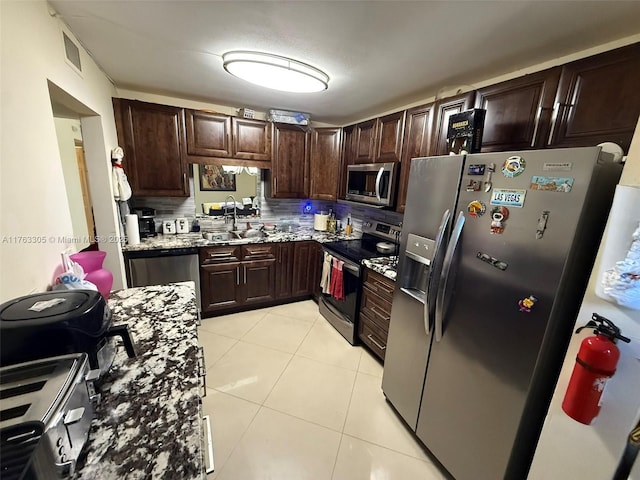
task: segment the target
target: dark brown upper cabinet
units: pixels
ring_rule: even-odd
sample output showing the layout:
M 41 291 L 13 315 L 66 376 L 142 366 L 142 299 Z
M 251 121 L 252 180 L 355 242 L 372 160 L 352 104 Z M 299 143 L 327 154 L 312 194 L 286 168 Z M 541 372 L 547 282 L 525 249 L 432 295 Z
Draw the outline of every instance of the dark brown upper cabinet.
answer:
M 232 126 L 233 156 L 238 159 L 242 159 L 269 162 L 271 159 L 272 124 L 266 121 L 232 117 Z
M 337 200 L 338 196 L 338 183 L 340 179 L 341 167 L 341 128 L 317 128 L 312 132 L 310 163 L 310 198 L 321 200 Z
M 435 117 L 432 138 L 431 155 L 446 155 L 450 152 L 447 143 L 447 133 L 449 117 L 454 114 L 473 108 L 475 96 L 475 91 L 439 100 L 435 103 L 434 112 Z
M 354 163 L 359 164 L 373 163 L 375 159 L 375 143 L 376 135 L 377 119 L 373 119 L 365 122 L 358 123 L 355 127 L 354 149 Z
M 344 199 L 346 195 L 346 182 L 347 166 L 356 164 L 355 156 L 356 125 L 351 125 L 342 128 L 342 147 L 341 162 L 339 174 L 339 180 L 338 199 Z
M 185 113 L 186 149 L 189 162 L 194 163 L 222 163 L 270 168 L 272 153 L 272 124 L 266 121 L 234 117 L 214 112 L 186 109 Z M 211 160 L 218 158 L 217 162 Z
M 377 119 L 375 140 L 376 144 L 374 161 L 379 163 L 392 162 L 399 162 L 401 158 L 403 139 L 403 134 L 405 123 L 405 111 L 400 111 Z
M 283 124 L 274 124 L 273 156 L 271 170 L 271 189 L 270 196 L 277 198 L 309 198 L 309 167 L 310 139 L 311 135 L 307 128 L 295 125 Z
M 412 108 L 406 111 L 406 118 L 404 131 L 403 148 L 401 159 L 400 176 L 396 206 L 397 212 L 404 212 L 410 171 L 411 159 L 430 155 L 432 127 L 434 106 L 433 103 Z
M 184 110 L 181 108 L 131 100 L 113 98 L 113 104 L 119 145 L 123 146 L 125 157 L 125 168 L 134 196 L 189 196 L 189 186 L 184 141 Z
M 482 140 L 481 152 L 488 152 L 542 148 L 546 145 L 549 134 L 554 99 L 560 77 L 561 66 L 528 75 L 477 90 L 475 106 L 486 110 L 485 124 Z
M 185 111 L 187 150 L 188 155 L 215 157 L 232 157 L 231 125 L 231 117 L 227 115 L 211 112 L 186 109 Z
M 596 145 L 602 142 L 613 142 L 619 144 L 627 153 L 640 113 L 640 42 L 625 47 L 569 63 L 563 66 L 553 112 L 552 129 L 549 139 L 549 145 L 553 147 L 564 147 Z

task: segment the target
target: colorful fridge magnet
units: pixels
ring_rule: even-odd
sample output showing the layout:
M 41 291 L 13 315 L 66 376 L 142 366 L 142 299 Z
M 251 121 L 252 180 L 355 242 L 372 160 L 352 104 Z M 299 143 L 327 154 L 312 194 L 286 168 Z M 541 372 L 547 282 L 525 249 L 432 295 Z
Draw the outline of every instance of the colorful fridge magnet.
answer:
M 535 296 L 531 295 L 526 298 L 519 301 L 518 304 L 519 308 L 521 312 L 530 313 L 535 304 L 538 300 Z
M 491 196 L 490 205 L 505 206 L 520 208 L 523 207 L 526 195 L 526 190 L 522 189 L 494 189 Z
M 510 156 L 504 163 L 502 167 L 502 173 L 507 177 L 512 178 L 516 177 L 520 175 L 524 172 L 526 165 L 525 159 L 519 156 Z
M 466 191 L 469 192 L 480 191 L 481 187 L 481 182 L 477 180 L 471 180 L 471 178 L 466 186 Z
M 468 204 L 467 210 L 470 216 L 476 218 L 482 216 L 486 211 L 486 206 L 484 203 L 477 200 L 475 200 Z
M 571 191 L 574 182 L 574 178 L 566 177 L 533 176 L 529 188 L 532 190 L 540 190 L 557 192 L 568 193 Z
M 491 211 L 491 216 L 492 220 L 490 228 L 490 234 L 499 234 L 503 233 L 504 229 L 504 221 L 508 220 L 509 212 L 506 207 L 499 206 L 501 207 L 494 207 Z
M 470 164 L 468 168 L 468 175 L 480 175 L 478 176 L 484 175 L 485 171 L 485 164 Z

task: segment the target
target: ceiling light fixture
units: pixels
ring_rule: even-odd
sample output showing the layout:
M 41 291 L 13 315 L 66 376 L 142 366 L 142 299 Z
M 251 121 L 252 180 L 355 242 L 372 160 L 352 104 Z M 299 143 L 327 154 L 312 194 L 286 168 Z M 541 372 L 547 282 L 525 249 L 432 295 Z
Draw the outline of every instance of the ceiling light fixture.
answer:
M 265 53 L 245 51 L 233 51 L 223 54 L 223 67 L 228 73 L 257 85 L 277 90 L 296 93 L 306 93 L 323 91 L 327 89 L 329 79 L 328 75 L 316 68 L 301 62 L 285 57 Z

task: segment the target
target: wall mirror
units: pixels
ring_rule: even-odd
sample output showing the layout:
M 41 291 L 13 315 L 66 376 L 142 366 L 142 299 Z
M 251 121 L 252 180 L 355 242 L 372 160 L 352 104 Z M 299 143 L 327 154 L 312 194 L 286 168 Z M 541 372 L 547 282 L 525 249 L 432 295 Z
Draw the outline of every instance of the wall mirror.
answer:
M 240 204 L 246 209 L 250 209 L 259 191 L 260 171 L 255 175 L 250 174 L 243 168 L 241 173 L 227 173 L 220 165 L 207 165 L 193 164 L 194 194 L 196 214 L 209 214 L 208 207 L 227 201 L 231 202 L 229 195 L 233 196 L 236 202 Z

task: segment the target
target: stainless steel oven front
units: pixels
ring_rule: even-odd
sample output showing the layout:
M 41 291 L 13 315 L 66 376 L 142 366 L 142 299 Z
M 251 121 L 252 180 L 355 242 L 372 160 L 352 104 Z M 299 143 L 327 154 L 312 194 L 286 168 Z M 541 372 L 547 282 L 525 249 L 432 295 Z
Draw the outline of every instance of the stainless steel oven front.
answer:
M 347 259 L 324 247 L 322 252 L 344 262 L 342 269 L 343 287 L 344 299 L 339 299 L 329 293 L 322 293 L 319 302 L 319 311 L 350 344 L 357 345 L 357 328 L 358 314 L 360 306 L 361 284 L 361 268 L 359 264 Z

